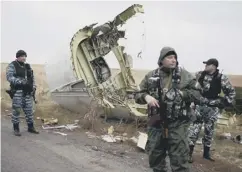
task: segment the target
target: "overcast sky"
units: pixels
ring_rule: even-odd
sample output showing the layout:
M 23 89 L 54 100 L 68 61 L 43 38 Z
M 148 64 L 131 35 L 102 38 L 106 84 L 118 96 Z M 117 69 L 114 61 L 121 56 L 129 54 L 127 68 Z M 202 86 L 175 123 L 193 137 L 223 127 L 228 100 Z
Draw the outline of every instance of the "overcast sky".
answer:
M 1 17 L 1 62 L 9 62 L 15 59 L 15 54 L 18 49 L 23 49 L 27 51 L 29 63 L 65 64 L 59 62 L 69 62 L 70 53 L 69 44 L 72 37 L 75 32 L 86 25 L 96 22 L 100 24 L 112 19 L 118 14 L 134 3 L 139 3 L 144 5 L 145 14 L 138 17 L 127 23 L 127 37 L 129 39 L 124 41 L 124 45 L 128 46 L 127 52 L 133 56 L 134 60 L 134 68 L 147 68 L 151 69 L 156 67 L 160 49 L 164 46 L 171 46 L 175 48 L 178 54 L 180 64 L 190 71 L 193 72 L 204 68 L 202 61 L 212 58 L 217 58 L 220 62 L 220 67 L 224 73 L 235 74 L 242 74 L 241 60 L 242 40 L 242 2 L 140 2 L 78 2 L 2 2 Z M 117 67 L 111 56 L 109 60 L 110 67 Z M 137 55 L 141 49 L 143 50 L 142 59 L 138 59 Z M 141 37 L 144 32 L 146 37 Z

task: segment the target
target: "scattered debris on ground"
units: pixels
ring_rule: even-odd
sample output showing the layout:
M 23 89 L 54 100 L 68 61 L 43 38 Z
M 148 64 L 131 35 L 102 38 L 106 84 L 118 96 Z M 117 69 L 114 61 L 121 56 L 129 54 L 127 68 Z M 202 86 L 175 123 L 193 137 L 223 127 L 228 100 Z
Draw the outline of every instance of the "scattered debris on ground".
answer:
M 56 132 L 54 131 L 53 133 L 59 134 L 63 136 L 67 136 L 67 134 L 62 132 Z
M 42 125 L 42 127 L 44 130 L 55 129 L 60 129 L 64 128 L 72 131 L 76 128 L 77 128 L 81 127 L 76 124 L 66 124 L 66 125 L 52 126 L 48 126 Z
M 86 115 L 84 120 L 84 117 L 64 109 L 55 104 L 47 105 L 47 103 L 39 103 L 35 112 L 37 127 L 40 126 L 44 131 L 60 135 L 64 137 L 70 136 L 69 132 L 85 132 L 88 138 L 92 140 L 100 140 L 109 144 L 113 143 L 115 144 L 111 146 L 120 145 L 132 145 L 133 149 L 139 148 L 144 151 L 147 136 L 145 133 L 145 129 L 141 128 L 137 128 L 136 123 L 126 124 L 125 122 L 109 121 L 107 122 L 103 119 L 97 117 L 93 110 L 92 114 Z M 231 119 L 228 126 L 220 128 L 218 126 L 217 134 L 217 138 L 213 147 L 213 153 L 215 157 L 221 160 L 229 163 L 239 167 L 242 162 L 241 139 L 242 120 L 237 116 L 233 116 L 232 123 Z M 109 150 L 101 147 L 103 146 L 90 146 L 90 149 L 97 151 L 100 151 L 122 157 L 126 157 L 126 153 L 125 150 L 121 152 L 117 149 L 113 148 L 115 150 L 112 152 L 106 150 Z M 7 114 L 7 117 L 11 117 L 11 106 L 7 106 L 2 109 L 3 115 Z M 199 155 L 202 155 L 202 151 L 201 138 L 197 141 L 197 146 L 196 150 Z M 21 118 L 25 118 L 23 114 L 21 114 Z M 201 133 L 203 134 L 203 129 Z
M 45 118 L 41 119 L 41 120 L 44 125 L 53 125 L 58 124 L 58 119 L 56 118 Z M 38 116 L 37 119 L 39 119 Z

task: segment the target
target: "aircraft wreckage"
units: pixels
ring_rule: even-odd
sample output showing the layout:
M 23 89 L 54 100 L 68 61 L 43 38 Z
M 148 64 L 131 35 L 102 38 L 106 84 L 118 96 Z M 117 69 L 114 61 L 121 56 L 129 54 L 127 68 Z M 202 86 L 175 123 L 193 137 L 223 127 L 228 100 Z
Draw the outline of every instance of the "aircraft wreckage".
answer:
M 101 105 L 97 111 L 101 114 L 105 114 L 106 117 L 114 115 L 119 118 L 134 119 L 146 119 L 147 115 L 147 106 L 136 104 L 134 99 L 134 95 L 139 89 L 138 85 L 135 81 L 132 71 L 132 57 L 125 52 L 125 47 L 118 44 L 118 41 L 125 38 L 125 31 L 117 29 L 138 13 L 142 15 L 144 12 L 143 5 L 136 4 L 131 6 L 114 18 L 114 20 L 99 26 L 95 23 L 85 27 L 76 32 L 71 40 L 70 46 L 71 52 L 71 59 L 73 71 L 76 78 L 76 82 L 72 82 L 53 90 L 51 93 L 52 99 L 63 107 L 81 114 L 87 113 L 93 105 Z M 113 73 L 104 58 L 111 52 L 115 55 L 111 58 L 116 58 L 118 61 L 120 69 L 117 73 Z M 228 118 L 220 117 L 221 124 L 227 124 L 229 120 Z
M 131 71 L 132 65 L 132 57 L 124 52 L 125 47 L 118 44 L 119 39 L 125 38 L 125 31 L 117 29 L 118 27 L 124 25 L 126 21 L 133 17 L 138 13 L 142 15 L 144 12 L 142 5 L 135 4 L 130 7 L 115 17 L 113 21 L 108 22 L 102 25 L 95 27 L 97 23 L 86 26 L 75 33 L 70 43 L 71 55 L 71 60 L 74 74 L 77 80 L 77 81 L 67 84 L 56 89 L 51 94 L 53 99 L 58 103 L 66 108 L 76 112 L 86 112 L 92 103 L 98 104 L 106 110 L 105 114 L 110 114 L 130 116 L 146 117 L 146 105 L 140 105 L 135 103 L 134 97 L 134 93 L 139 90 Z M 105 60 L 105 56 L 111 52 L 114 52 L 115 57 L 118 61 L 121 70 L 117 74 L 112 74 L 110 68 Z

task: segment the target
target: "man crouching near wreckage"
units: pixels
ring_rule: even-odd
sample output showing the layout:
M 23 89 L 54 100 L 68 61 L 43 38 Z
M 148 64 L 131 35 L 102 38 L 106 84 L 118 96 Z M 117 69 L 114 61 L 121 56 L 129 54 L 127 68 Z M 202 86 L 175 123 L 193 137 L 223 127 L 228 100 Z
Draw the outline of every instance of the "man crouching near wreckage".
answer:
M 178 66 L 177 55 L 174 49 L 169 47 L 165 47 L 161 50 L 158 62 L 159 68 L 149 72 L 141 82 L 140 87 L 140 92 L 136 94 L 136 102 L 139 104 L 148 104 L 148 140 L 146 146 L 146 150 L 149 155 L 149 164 L 154 172 L 166 172 L 166 157 L 168 152 L 170 160 L 171 168 L 173 172 L 190 172 L 188 160 L 189 153 L 188 134 L 188 128 L 191 121 L 192 113 L 190 106 L 192 101 L 201 104 L 203 104 L 200 92 L 196 87 L 196 79 L 186 70 Z
M 29 64 L 25 63 L 27 55 L 26 51 L 20 50 L 16 53 L 16 60 L 10 63 L 7 68 L 6 72 L 6 76 L 7 80 L 10 84 L 11 90 L 7 91 L 12 99 L 12 119 L 14 134 L 17 136 L 21 136 L 19 126 L 19 119 L 21 108 L 24 112 L 26 117 L 26 121 L 28 125 L 28 132 L 36 134 L 40 133 L 34 128 L 33 111 L 33 99 L 32 94 L 35 89 L 36 89 L 32 70 Z

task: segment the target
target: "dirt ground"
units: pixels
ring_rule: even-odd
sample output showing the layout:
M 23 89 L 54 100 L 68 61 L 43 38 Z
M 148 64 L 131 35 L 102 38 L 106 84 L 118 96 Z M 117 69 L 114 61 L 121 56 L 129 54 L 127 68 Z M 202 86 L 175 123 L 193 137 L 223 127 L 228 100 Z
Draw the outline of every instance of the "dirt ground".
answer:
M 90 120 L 87 118 L 85 119 L 78 114 L 76 114 L 62 108 L 49 100 L 41 101 L 35 106 L 35 118 L 36 124 L 38 129 L 42 129 L 41 128 L 42 123 L 40 119 L 48 118 L 52 117 L 58 119 L 58 125 L 74 123 L 75 120 L 79 120 L 79 124 L 81 127 L 73 131 L 69 131 L 57 130 L 70 135 L 69 138 L 78 143 L 78 140 L 82 140 L 82 145 L 85 141 L 85 146 L 89 146 L 91 150 L 100 151 L 109 154 L 114 154 L 119 157 L 126 158 L 131 158 L 135 161 L 132 162 L 137 165 L 142 164 L 144 165 L 144 168 L 148 168 L 148 161 L 147 156 L 144 151 L 139 149 L 133 142 L 129 141 L 122 142 L 116 143 L 108 143 L 96 138 L 88 139 L 86 132 L 92 133 L 92 135 L 99 136 L 107 133 L 110 126 L 114 126 L 114 135 L 121 135 L 125 134 L 129 138 L 137 135 L 137 131 L 141 131 L 145 129 L 137 129 L 135 124 L 125 124 L 118 121 L 110 121 L 106 122 L 102 119 L 95 117 Z M 230 140 L 220 140 L 219 133 L 217 133 L 212 150 L 213 155 L 216 157 L 217 161 L 213 163 L 202 159 L 202 146 L 198 145 L 195 150 L 195 161 L 193 164 L 193 171 L 210 172 L 228 172 L 226 171 L 234 172 L 238 172 L 242 170 L 242 145 L 234 143 Z M 10 101 L 1 101 L 2 109 L 1 107 L 2 114 L 6 114 L 4 116 L 10 119 L 11 109 Z M 232 127 L 226 132 L 231 132 L 232 135 L 237 134 L 239 131 Z M 20 119 L 24 124 L 25 122 L 24 118 Z M 74 139 L 78 135 L 79 139 Z

